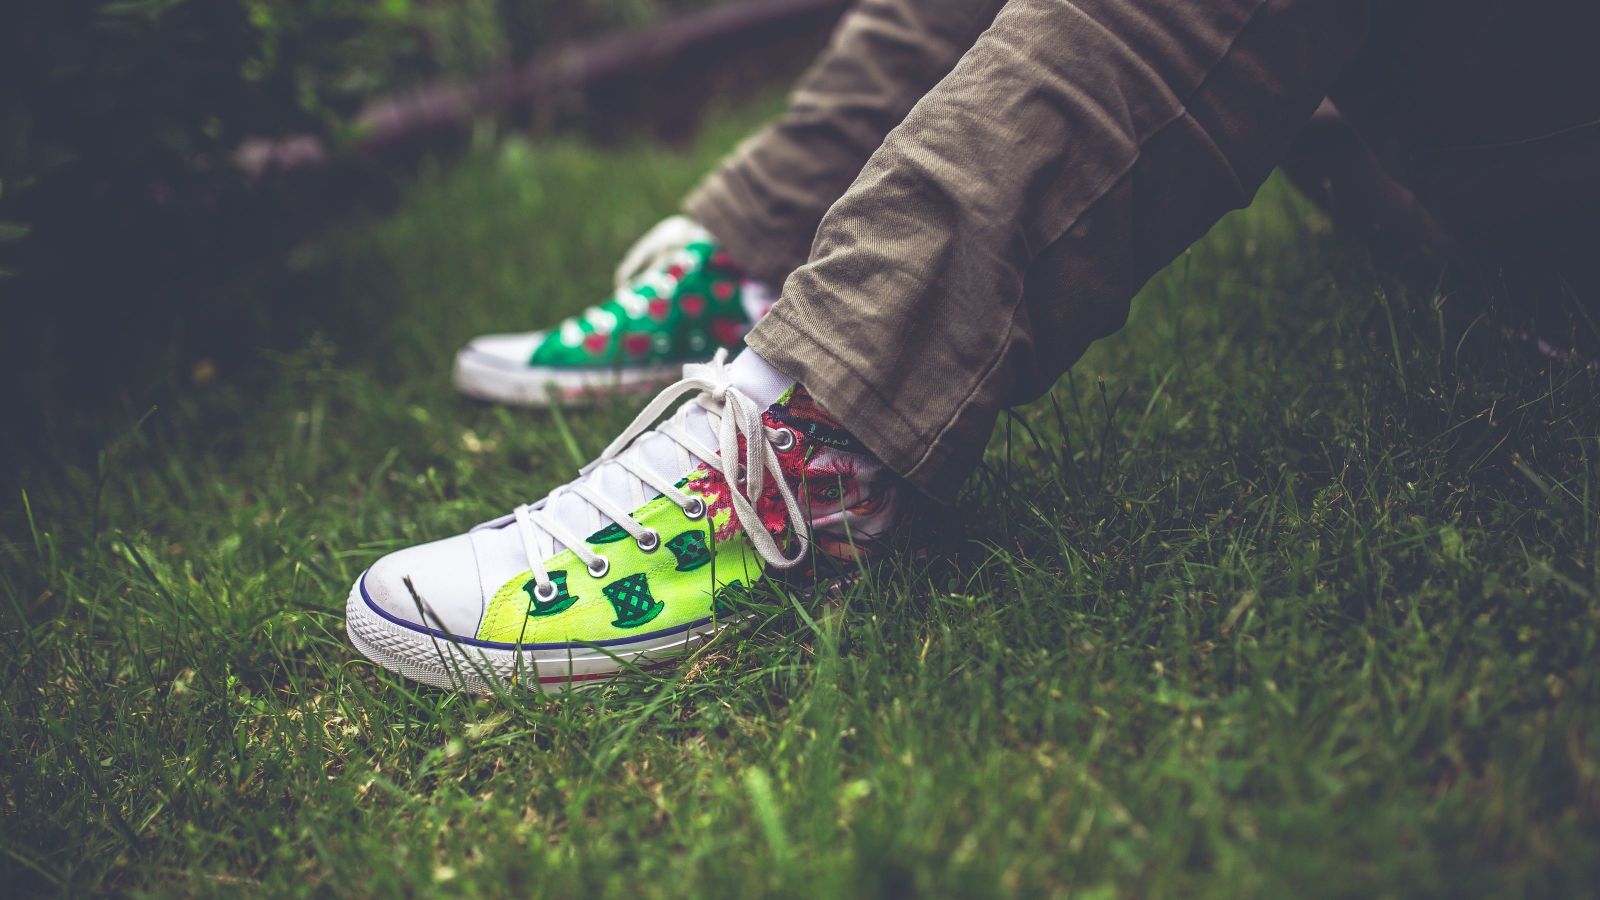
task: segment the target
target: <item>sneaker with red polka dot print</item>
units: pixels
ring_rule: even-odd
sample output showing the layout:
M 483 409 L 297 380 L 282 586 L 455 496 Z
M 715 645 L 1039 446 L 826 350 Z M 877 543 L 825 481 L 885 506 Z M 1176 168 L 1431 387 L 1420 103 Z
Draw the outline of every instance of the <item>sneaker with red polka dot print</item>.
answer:
M 719 348 L 738 350 L 748 329 L 777 299 L 773 289 L 747 277 L 707 230 L 684 216 L 675 216 L 657 225 L 630 250 L 618 271 L 613 296 L 552 328 L 526 333 L 487 335 L 472 339 L 456 356 L 453 380 L 460 391 L 477 399 L 524 406 L 582 403 L 609 392 L 649 392 L 675 380 L 685 363 L 707 361 Z

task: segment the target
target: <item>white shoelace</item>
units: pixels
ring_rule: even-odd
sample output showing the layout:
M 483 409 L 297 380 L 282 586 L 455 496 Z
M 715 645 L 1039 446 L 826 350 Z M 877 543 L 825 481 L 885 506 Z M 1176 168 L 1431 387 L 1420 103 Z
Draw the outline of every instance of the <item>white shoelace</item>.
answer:
M 558 590 L 544 566 L 558 543 L 572 550 L 596 579 L 609 572 L 609 560 L 590 549 L 583 538 L 549 512 L 553 499 L 568 494 L 575 495 L 628 533 L 643 551 L 650 552 L 661 546 L 660 534 L 637 523 L 629 510 L 597 489 L 599 470 L 616 465 L 632 479 L 635 487 L 649 487 L 678 505 L 689 519 L 707 516 L 706 502 L 681 490 L 669 479 L 638 459 L 623 453 L 684 395 L 696 395 L 694 402 L 707 413 L 719 447 L 710 448 L 688 431 L 683 420 L 691 404 L 653 430 L 676 443 L 682 470 L 687 472 L 696 459 L 725 477 L 733 515 L 756 551 L 769 564 L 780 569 L 792 568 L 805 558 L 809 544 L 804 515 L 780 467 L 776 450 L 791 447 L 795 435 L 786 429 L 768 429 L 762 421 L 763 409 L 733 385 L 727 366 L 727 350 L 719 350 L 709 363 L 685 365 L 682 379 L 661 392 L 574 481 L 555 490 L 536 504 L 518 506 L 513 513 L 535 581 L 535 597 L 545 602 L 556 597 Z M 755 508 L 770 474 L 786 508 L 787 524 L 796 541 L 794 555 L 786 556 L 762 523 Z M 744 459 L 740 461 L 739 438 L 745 437 Z

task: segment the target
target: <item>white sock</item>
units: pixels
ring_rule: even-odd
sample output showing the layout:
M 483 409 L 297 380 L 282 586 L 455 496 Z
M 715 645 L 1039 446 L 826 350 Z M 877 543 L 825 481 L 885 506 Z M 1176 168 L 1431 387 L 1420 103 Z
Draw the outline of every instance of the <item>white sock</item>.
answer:
M 751 323 L 757 322 L 769 311 L 779 298 L 779 292 L 765 282 L 744 278 L 741 283 L 741 291 L 740 295 L 741 305 Z
M 737 355 L 729 366 L 729 373 L 735 386 L 762 407 L 770 406 L 795 384 L 795 380 L 778 370 L 757 354 L 753 349 L 746 347 Z

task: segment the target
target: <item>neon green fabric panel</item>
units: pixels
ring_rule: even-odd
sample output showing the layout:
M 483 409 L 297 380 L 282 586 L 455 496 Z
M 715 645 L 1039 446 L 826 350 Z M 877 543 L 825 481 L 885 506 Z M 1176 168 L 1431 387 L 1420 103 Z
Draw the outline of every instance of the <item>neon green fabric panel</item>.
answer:
M 481 640 L 510 643 L 556 643 L 609 640 L 671 629 L 711 616 L 716 591 L 733 582 L 751 585 L 762 577 L 763 563 L 739 530 L 723 540 L 712 540 L 712 518 L 726 519 L 727 513 L 691 521 L 674 502 L 660 496 L 633 513 L 640 525 L 658 532 L 662 539 L 655 551 L 643 552 L 631 537 L 617 540 L 613 529 L 604 529 L 591 536 L 590 550 L 609 559 L 610 569 L 602 578 L 593 578 L 572 550 L 563 550 L 544 563 L 560 591 L 547 603 L 536 599 L 531 569 L 500 586 L 491 599 L 477 636 Z

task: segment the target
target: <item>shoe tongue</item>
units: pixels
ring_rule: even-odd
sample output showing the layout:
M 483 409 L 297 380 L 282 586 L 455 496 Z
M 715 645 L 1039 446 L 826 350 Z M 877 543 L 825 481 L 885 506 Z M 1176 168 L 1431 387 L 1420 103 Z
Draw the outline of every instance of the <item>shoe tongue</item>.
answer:
M 775 404 L 796 382 L 772 367 L 753 352 L 745 349 L 729 366 L 728 371 L 733 386 L 764 409 Z M 682 468 L 679 446 L 671 439 L 653 431 L 640 436 L 623 454 L 654 471 L 669 483 L 675 483 L 689 473 Z M 592 474 L 590 483 L 602 494 L 631 511 L 654 497 L 654 490 L 645 486 L 643 500 L 636 500 L 631 484 L 633 477 L 619 466 L 607 465 Z M 569 494 L 557 498 L 549 507 L 553 517 L 575 524 L 574 531 L 588 534 L 611 523 L 581 498 Z M 708 447 L 717 448 L 717 437 L 706 410 L 690 399 L 688 409 L 682 412 L 682 421 L 686 431 Z

